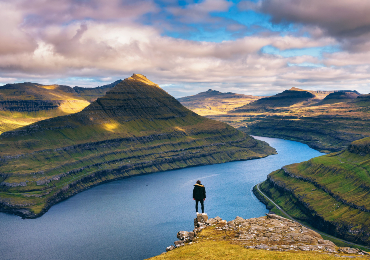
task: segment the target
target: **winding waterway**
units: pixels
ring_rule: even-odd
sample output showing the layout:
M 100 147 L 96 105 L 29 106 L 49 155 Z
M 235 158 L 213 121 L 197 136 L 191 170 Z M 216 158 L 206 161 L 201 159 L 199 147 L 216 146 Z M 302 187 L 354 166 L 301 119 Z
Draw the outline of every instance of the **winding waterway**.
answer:
M 251 191 L 254 185 L 264 180 L 269 173 L 288 164 L 304 161 L 323 154 L 301 143 L 272 138 L 256 137 L 267 142 L 278 151 L 279 154 L 256 160 L 232 162 L 223 164 L 195 167 L 134 177 L 104 184 L 90 189 L 74 196 L 54 206 L 44 215 L 37 219 L 22 219 L 16 216 L 0 213 L 0 259 L 7 259 L 144 259 L 161 253 L 176 240 L 176 233 L 181 230 L 192 231 L 195 211 L 192 195 L 193 185 L 199 178 L 206 187 L 207 197 L 204 208 L 210 217 L 219 216 L 224 219 L 231 220 L 238 216 L 245 218 L 259 217 L 267 213 L 265 206 L 257 200 Z

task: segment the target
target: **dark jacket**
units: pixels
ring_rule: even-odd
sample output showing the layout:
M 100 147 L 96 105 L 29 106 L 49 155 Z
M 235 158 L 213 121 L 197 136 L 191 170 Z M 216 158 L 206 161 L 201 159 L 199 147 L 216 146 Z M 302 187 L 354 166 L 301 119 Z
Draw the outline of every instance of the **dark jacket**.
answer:
M 196 200 L 202 200 L 206 198 L 206 194 L 205 187 L 203 185 L 199 184 L 195 184 L 194 186 L 193 193 L 193 198 Z

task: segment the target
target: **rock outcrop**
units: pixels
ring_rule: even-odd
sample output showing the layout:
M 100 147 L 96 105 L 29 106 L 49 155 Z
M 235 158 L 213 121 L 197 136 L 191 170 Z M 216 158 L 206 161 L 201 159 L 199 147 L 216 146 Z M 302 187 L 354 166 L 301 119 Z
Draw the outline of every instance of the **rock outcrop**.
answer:
M 337 247 L 333 242 L 323 239 L 320 234 L 293 221 L 274 214 L 269 214 L 265 217 L 254 218 L 250 219 L 245 219 L 238 217 L 231 221 L 227 221 L 217 217 L 209 219 L 207 215 L 198 214 L 194 222 L 194 228 L 193 232 L 180 231 L 177 236 L 180 240 L 175 242 L 175 245 L 167 247 L 166 251 L 171 251 L 176 248 L 198 242 L 197 239 L 203 234 L 202 230 L 206 229 L 210 231 L 202 239 L 211 240 L 229 241 L 230 243 L 239 245 L 249 249 L 256 249 L 276 251 L 305 251 L 326 253 L 333 254 L 340 256 L 344 254 L 368 255 L 368 253 L 360 249 L 345 247 Z

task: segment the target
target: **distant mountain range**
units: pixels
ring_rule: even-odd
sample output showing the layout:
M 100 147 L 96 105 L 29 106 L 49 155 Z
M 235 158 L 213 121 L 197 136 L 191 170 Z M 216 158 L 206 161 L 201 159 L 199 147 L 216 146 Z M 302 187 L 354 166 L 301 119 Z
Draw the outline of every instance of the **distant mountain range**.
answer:
M 136 74 L 118 83 L 104 95 L 77 113 L 52 118 L 6 132 L 0 135 L 0 210 L 17 214 L 29 218 L 39 217 L 56 203 L 75 194 L 100 183 L 139 174 L 155 172 L 194 166 L 265 157 L 276 152 L 267 143 L 259 141 L 224 123 L 202 117 L 184 107 L 173 97 L 142 75 Z
M 264 97 L 262 96 L 256 96 L 239 94 L 231 93 L 232 92 L 223 93 L 215 90 L 209 89 L 208 91 L 199 93 L 195 95 L 181 98 L 178 99 L 179 102 L 196 113 L 204 116 L 207 115 L 214 115 L 225 114 L 233 109 L 244 105 Z
M 295 87 L 270 97 L 260 98 L 239 107 L 229 105 L 226 98 L 225 104 L 224 113 L 205 113 L 201 110 L 193 108 L 205 104 L 209 104 L 209 112 L 214 110 L 211 104 L 206 100 L 202 102 L 202 99 L 193 99 L 192 103 L 187 102 L 183 102 L 184 105 L 200 114 L 216 120 L 225 122 L 249 134 L 281 138 L 303 142 L 315 149 L 325 152 L 342 150 L 353 141 L 370 136 L 370 112 L 369 114 L 370 95 L 362 95 L 356 91 L 347 90 L 335 91 L 308 91 L 296 88 Z M 222 102 L 222 97 L 215 106 L 215 108 L 219 107 Z M 180 100 L 188 100 L 184 98 Z

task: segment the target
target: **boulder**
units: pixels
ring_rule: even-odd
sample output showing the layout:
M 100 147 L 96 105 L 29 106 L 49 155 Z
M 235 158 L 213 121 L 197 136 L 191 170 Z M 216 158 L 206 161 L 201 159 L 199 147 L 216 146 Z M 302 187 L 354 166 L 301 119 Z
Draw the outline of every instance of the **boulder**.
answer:
M 179 241 L 175 241 L 174 243 L 176 247 L 177 248 L 185 245 L 184 241 L 180 240 Z
M 197 222 L 206 223 L 206 222 L 208 219 L 208 215 L 205 213 L 198 213 L 197 216 Z

